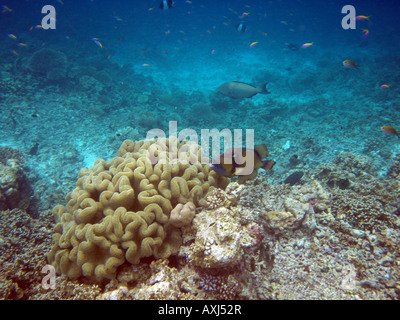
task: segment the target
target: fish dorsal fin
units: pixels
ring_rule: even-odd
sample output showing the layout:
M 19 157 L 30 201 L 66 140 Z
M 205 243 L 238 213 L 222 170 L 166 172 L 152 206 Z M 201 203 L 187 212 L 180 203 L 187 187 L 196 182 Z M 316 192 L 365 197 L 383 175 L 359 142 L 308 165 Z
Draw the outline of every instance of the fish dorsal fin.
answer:
M 269 153 L 267 146 L 265 144 L 261 144 L 255 147 L 256 154 L 260 157 L 260 161 L 263 158 L 267 157 Z

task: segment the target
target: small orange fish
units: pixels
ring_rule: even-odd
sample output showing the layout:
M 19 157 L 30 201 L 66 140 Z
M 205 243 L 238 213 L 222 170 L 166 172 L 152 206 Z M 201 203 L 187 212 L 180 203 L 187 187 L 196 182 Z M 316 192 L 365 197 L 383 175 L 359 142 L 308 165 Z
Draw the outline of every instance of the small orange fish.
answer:
M 354 60 L 348 59 L 344 61 L 343 62 L 343 66 L 347 68 L 351 69 L 355 68 L 357 69 L 360 67 L 353 61 Z
M 361 37 L 365 39 L 366 38 L 369 36 L 370 32 L 368 29 L 362 29 L 363 33 Z
M 384 84 L 380 86 L 380 89 L 386 89 L 390 88 L 391 85 L 385 84 Z
M 392 136 L 396 136 L 400 137 L 400 134 L 399 133 L 394 127 L 390 126 L 382 126 L 381 129 L 383 132 L 387 134 Z
M 370 20 L 370 16 L 360 15 L 361 16 L 356 16 L 355 19 L 356 21 L 369 20 Z
M 44 28 L 40 25 L 34 25 L 36 26 L 31 26 L 29 30 L 30 31 L 32 31 L 34 29 L 42 29 Z

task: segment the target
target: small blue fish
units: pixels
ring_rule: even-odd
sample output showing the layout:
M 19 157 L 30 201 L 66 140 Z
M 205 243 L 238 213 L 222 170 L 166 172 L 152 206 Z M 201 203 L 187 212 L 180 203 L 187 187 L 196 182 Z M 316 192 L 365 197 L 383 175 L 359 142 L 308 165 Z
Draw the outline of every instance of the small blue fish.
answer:
M 246 27 L 243 23 L 240 23 L 235 26 L 235 27 L 237 31 L 241 32 L 245 32 L 247 28 Z
M 10 12 L 14 11 L 5 5 L 1 4 L 2 12 L 3 13 Z
M 98 38 L 93 38 L 90 40 L 93 40 L 95 44 L 99 46 L 101 48 L 103 48 L 103 46 L 99 40 Z

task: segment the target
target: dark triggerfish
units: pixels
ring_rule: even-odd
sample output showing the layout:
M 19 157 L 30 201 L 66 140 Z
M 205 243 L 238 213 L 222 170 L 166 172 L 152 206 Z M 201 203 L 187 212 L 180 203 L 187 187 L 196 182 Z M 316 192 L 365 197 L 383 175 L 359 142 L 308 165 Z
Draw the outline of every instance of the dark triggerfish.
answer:
M 267 157 L 269 153 L 265 144 L 261 144 L 254 149 L 240 148 L 227 150 L 227 151 L 219 156 L 219 161 L 212 161 L 211 168 L 220 175 L 227 177 L 239 176 L 239 183 L 245 183 L 246 181 L 255 179 L 257 176 L 259 167 L 265 170 L 271 170 L 276 162 L 271 160 L 263 160 L 263 158 Z
M 266 88 L 267 82 L 257 87 L 253 86 L 249 84 L 237 81 L 232 81 L 221 85 L 218 89 L 219 92 L 224 95 L 234 99 L 241 99 L 250 98 L 254 96 L 259 93 L 264 94 L 270 94 Z

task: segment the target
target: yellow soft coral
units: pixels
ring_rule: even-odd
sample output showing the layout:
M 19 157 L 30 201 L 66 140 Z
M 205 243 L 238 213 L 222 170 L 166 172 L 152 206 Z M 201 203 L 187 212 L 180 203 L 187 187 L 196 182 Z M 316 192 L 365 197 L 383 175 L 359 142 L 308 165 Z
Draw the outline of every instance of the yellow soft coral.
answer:
M 208 165 L 201 164 L 201 150 L 198 145 L 186 141 L 179 143 L 176 138 L 152 140 L 147 140 L 135 142 L 127 140 L 122 145 L 115 158 L 110 161 L 97 160 L 92 168 L 81 170 L 75 189 L 66 196 L 67 205 L 54 207 L 54 214 L 58 222 L 54 230 L 54 245 L 48 256 L 49 262 L 54 265 L 58 273 L 64 274 L 71 278 L 83 276 L 95 281 L 114 278 L 118 267 L 125 262 L 136 264 L 144 257 L 165 258 L 177 252 L 182 241 L 179 223 L 170 223 L 170 211 L 179 204 L 193 202 L 195 206 L 199 206 L 199 201 L 216 187 L 225 188 L 228 182 L 226 178 L 218 176 Z

